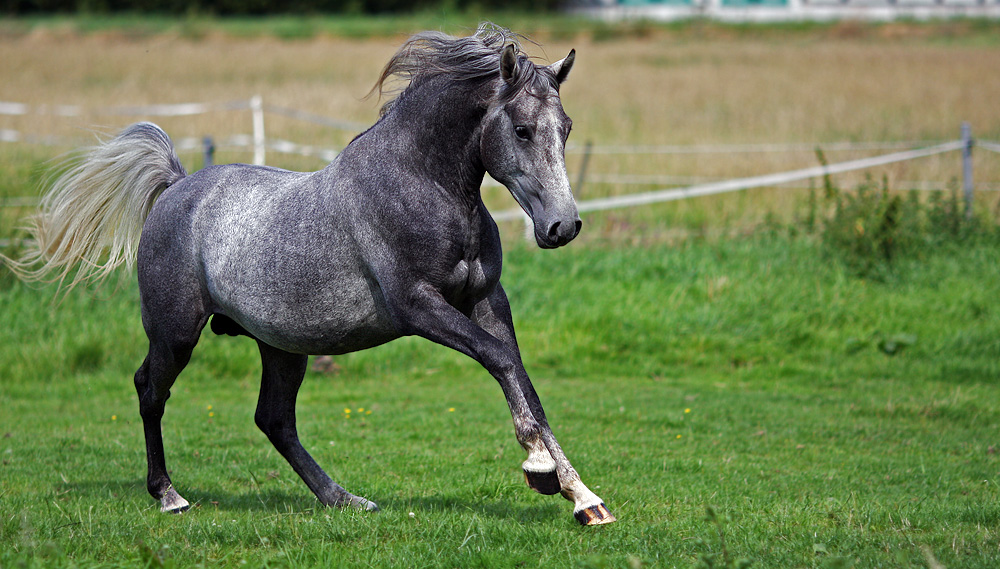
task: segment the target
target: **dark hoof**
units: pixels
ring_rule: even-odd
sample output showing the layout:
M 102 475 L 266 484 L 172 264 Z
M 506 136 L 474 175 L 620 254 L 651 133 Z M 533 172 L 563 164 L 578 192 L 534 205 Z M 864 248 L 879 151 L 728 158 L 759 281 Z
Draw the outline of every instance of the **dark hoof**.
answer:
M 589 507 L 574 513 L 574 516 L 580 524 L 586 526 L 606 524 L 615 522 L 616 518 L 613 516 L 602 502 L 598 505 Z
M 545 495 L 553 495 L 559 493 L 561 489 L 556 471 L 544 472 L 532 472 L 524 469 L 524 474 L 527 485 L 538 493 Z

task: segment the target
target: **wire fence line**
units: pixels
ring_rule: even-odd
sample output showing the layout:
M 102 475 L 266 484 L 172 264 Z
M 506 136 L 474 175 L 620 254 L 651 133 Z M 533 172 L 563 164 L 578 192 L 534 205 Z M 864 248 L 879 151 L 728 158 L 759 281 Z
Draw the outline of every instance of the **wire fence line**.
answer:
M 810 143 L 775 143 L 698 145 L 599 145 L 590 146 L 568 145 L 565 152 L 572 154 L 617 155 L 648 154 L 652 155 L 663 154 L 713 154 L 813 152 L 820 147 L 823 151 L 862 151 L 904 149 L 939 144 L 946 141 L 940 140 L 914 140 L 910 141 L 839 142 L 825 143 L 818 142 Z
M 565 152 L 572 154 L 584 154 L 585 160 L 591 155 L 743 153 L 815 151 L 819 147 L 825 151 L 902 150 L 895 153 L 796 170 L 743 178 L 703 182 L 680 180 L 667 176 L 649 176 L 594 174 L 589 180 L 624 185 L 663 185 L 681 182 L 684 186 L 618 196 L 580 201 L 578 205 L 581 212 L 628 207 L 776 185 L 962 150 L 968 171 L 965 182 L 966 199 L 971 201 L 971 147 L 1000 153 L 1000 142 L 972 139 L 967 125 L 963 125 L 963 139 L 950 141 L 879 141 L 812 143 L 777 143 L 709 145 L 570 145 Z M 102 116 L 161 117 L 191 116 L 222 111 L 251 111 L 253 133 L 230 135 L 217 141 L 206 138 L 181 138 L 174 141 L 179 151 L 205 151 L 207 165 L 215 148 L 244 150 L 253 149 L 254 163 L 264 164 L 266 151 L 313 157 L 329 162 L 337 156 L 339 149 L 299 144 L 291 141 L 266 138 L 264 131 L 264 114 L 274 114 L 330 128 L 354 132 L 362 130 L 368 126 L 358 122 L 336 119 L 296 109 L 264 104 L 259 94 L 250 99 L 211 103 L 192 103 L 134 106 L 86 107 L 75 105 L 31 105 L 23 103 L 0 101 L 0 115 L 20 116 L 31 115 L 48 115 L 62 117 Z M 78 141 L 63 137 L 31 135 L 10 129 L 0 129 L 0 142 L 52 145 L 79 145 Z M 0 206 L 22 207 L 37 204 L 38 198 L 15 197 L 0 200 Z M 523 211 L 511 209 L 493 214 L 498 221 L 525 218 Z M 487 177 L 485 185 L 500 185 Z
M 966 145 L 966 141 L 956 140 L 926 148 L 911 150 L 868 158 L 778 173 L 699 184 L 678 188 L 669 188 L 655 191 L 587 200 L 578 202 L 579 212 L 597 211 L 637 206 L 676 200 L 745 190 L 755 188 L 779 185 L 795 181 L 857 170 L 960 150 Z M 519 219 L 523 217 L 521 210 L 512 209 L 491 214 L 497 221 Z
M 212 103 L 190 103 L 129 106 L 89 107 L 77 105 L 32 105 L 24 103 L 0 101 L 0 115 L 18 116 L 33 115 L 67 117 L 100 116 L 189 116 L 221 111 L 250 110 L 250 100 L 237 100 L 228 102 Z

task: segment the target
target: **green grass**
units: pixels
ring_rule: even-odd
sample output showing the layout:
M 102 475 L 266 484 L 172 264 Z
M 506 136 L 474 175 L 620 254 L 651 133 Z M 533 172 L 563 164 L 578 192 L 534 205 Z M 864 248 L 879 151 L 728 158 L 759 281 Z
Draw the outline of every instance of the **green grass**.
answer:
M 308 374 L 298 405 L 302 440 L 337 481 L 383 506 L 379 515 L 323 509 L 252 424 L 259 368 L 252 341 L 206 334 L 174 389 L 164 424 L 169 466 L 179 490 L 197 506 L 182 516 L 163 515 L 144 489 L 144 450 L 131 376 L 145 353 L 134 285 L 74 292 L 55 302 L 51 288 L 31 289 L 0 273 L 0 567 L 241 567 L 522 567 L 683 567 L 749 558 L 755 567 L 926 567 L 932 557 L 947 567 L 997 567 L 1000 524 L 1000 306 L 1000 249 L 992 242 L 934 250 L 900 261 L 883 283 L 852 278 L 810 238 L 760 235 L 752 238 L 641 248 L 569 248 L 546 252 L 518 245 L 508 252 L 504 282 L 513 305 L 525 359 L 557 434 L 585 481 L 603 497 L 620 522 L 606 527 L 580 528 L 564 499 L 533 494 L 518 472 L 522 458 L 500 390 L 486 372 L 458 354 L 413 338 L 339 358 L 339 375 Z M 905 337 L 905 348 L 889 356 L 884 338 Z M 705 518 L 709 505 L 718 513 L 717 523 Z

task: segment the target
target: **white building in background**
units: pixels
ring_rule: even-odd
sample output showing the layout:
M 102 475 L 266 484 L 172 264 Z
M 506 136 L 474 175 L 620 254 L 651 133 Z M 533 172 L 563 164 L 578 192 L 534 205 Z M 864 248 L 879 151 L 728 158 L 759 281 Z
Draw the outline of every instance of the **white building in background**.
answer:
M 706 17 L 720 21 L 741 22 L 818 21 L 843 20 L 869 20 L 884 21 L 896 19 L 1000 18 L 1000 0 L 578 0 L 572 3 L 571 11 L 609 20 L 632 19 L 644 19 L 666 21 L 697 17 Z

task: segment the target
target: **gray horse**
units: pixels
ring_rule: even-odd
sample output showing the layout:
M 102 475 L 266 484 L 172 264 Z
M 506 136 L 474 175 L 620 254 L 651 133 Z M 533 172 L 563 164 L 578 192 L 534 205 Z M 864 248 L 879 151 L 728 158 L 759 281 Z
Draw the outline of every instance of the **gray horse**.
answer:
M 172 384 L 187 363 L 206 323 L 217 334 L 244 335 L 256 339 L 264 366 L 255 422 L 323 504 L 377 510 L 375 503 L 346 491 L 328 476 L 301 445 L 296 430 L 295 403 L 309 354 L 341 354 L 373 347 L 403 336 L 418 335 L 473 357 L 498 380 L 511 410 L 517 440 L 528 453 L 522 466 L 528 486 L 543 494 L 559 493 L 575 503 L 574 516 L 588 526 L 616 521 L 600 499 L 585 486 L 553 435 L 519 354 L 507 298 L 500 284 L 501 249 L 497 226 L 482 202 L 480 188 L 486 172 L 505 185 L 532 220 L 537 244 L 545 249 L 565 245 L 578 234 L 581 224 L 565 170 L 564 148 L 572 124 L 561 106 L 559 87 L 571 70 L 575 53 L 549 66 L 536 66 L 522 52 L 516 36 L 492 25 L 482 25 L 473 36 L 458 38 L 430 32 L 415 35 L 390 59 L 375 87 L 380 92 L 393 76 L 406 81 L 405 89 L 383 106 L 380 119 L 320 172 L 300 173 L 238 164 L 210 167 L 187 176 L 166 133 L 152 123 L 137 123 L 98 147 L 55 181 L 33 223 L 37 249 L 12 266 L 26 278 L 54 275 L 72 283 L 104 276 L 121 264 L 137 264 L 142 319 L 150 349 L 135 378 L 146 442 L 149 491 L 167 513 L 189 508 L 167 475 L 160 423 Z

